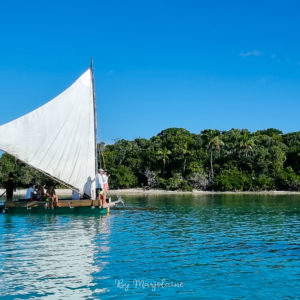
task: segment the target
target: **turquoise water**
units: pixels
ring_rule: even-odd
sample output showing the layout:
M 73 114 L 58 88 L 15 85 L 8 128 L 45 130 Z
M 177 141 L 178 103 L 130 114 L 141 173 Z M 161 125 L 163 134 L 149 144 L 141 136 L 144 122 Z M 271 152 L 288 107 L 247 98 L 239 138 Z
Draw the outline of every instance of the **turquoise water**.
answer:
M 209 195 L 196 197 L 186 196 L 123 197 L 128 207 L 137 208 L 155 207 L 157 210 L 126 210 L 112 211 L 110 215 L 99 215 L 96 210 L 86 210 L 70 212 L 68 209 L 59 214 L 54 213 L 15 211 L 0 217 L 0 299 L 106 299 L 123 297 L 127 299 L 160 298 L 168 299 L 300 299 L 300 196 Z

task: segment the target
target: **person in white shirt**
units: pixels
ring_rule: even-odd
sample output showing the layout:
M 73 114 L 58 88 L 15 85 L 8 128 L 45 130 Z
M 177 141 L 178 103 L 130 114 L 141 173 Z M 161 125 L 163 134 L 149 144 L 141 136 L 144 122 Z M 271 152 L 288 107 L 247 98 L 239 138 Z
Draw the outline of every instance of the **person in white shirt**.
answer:
M 78 189 L 72 189 L 72 200 L 80 200 L 80 196 L 79 191 Z
M 35 192 L 34 185 L 32 184 L 30 184 L 28 189 L 27 190 L 26 194 L 25 199 L 29 199 L 34 200 L 34 196 Z
M 98 206 L 100 206 L 101 195 L 103 195 L 103 188 L 104 188 L 102 172 L 103 172 L 103 169 L 99 169 L 98 172 L 98 174 L 96 176 L 96 195 L 98 202 Z M 103 207 L 103 203 L 102 201 L 102 205 Z

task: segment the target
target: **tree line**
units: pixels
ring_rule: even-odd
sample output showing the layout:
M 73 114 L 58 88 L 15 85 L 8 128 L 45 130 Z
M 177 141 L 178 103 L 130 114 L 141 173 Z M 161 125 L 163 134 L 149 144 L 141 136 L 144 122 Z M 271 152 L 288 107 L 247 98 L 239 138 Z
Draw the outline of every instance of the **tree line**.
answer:
M 122 139 L 111 145 L 102 146 L 106 167 L 111 174 L 110 181 L 111 187 L 116 188 L 142 187 L 147 188 L 156 188 L 170 190 L 182 190 L 189 191 L 193 189 L 223 191 L 246 191 L 281 190 L 300 191 L 300 132 L 284 134 L 277 129 L 260 130 L 252 133 L 245 129 L 232 129 L 228 131 L 210 130 L 205 130 L 198 134 L 194 134 L 182 128 L 170 128 L 163 131 L 149 139 L 140 138 L 130 141 Z
M 98 145 L 99 165 L 107 170 L 110 175 L 110 188 L 124 188 L 137 187 L 161 189 L 190 191 L 194 189 L 222 191 L 246 191 L 279 190 L 300 191 L 300 132 L 284 134 L 278 129 L 259 130 L 253 133 L 245 129 L 232 129 L 228 131 L 210 130 L 204 130 L 198 134 L 190 133 L 187 129 L 177 128 L 170 128 L 163 131 L 149 139 L 139 138 L 132 141 L 122 139 L 109 146 L 102 143 Z M 53 184 L 51 179 L 17 160 L 7 154 L 3 154 L 0 160 L 0 184 L 3 184 L 9 172 L 14 172 L 18 187 L 24 187 L 34 180 Z

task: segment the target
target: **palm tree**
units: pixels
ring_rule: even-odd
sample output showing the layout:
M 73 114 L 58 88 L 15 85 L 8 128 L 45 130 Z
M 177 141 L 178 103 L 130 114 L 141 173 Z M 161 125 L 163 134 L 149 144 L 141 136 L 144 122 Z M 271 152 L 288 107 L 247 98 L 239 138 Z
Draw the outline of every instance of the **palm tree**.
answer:
M 216 137 L 211 138 L 207 146 L 210 152 L 210 157 L 211 175 L 211 179 L 212 181 L 214 177 L 213 160 L 213 153 L 216 149 L 219 153 L 221 149 L 221 148 L 224 144 L 224 143 L 220 138 L 219 136 L 214 136 Z
M 169 151 L 165 146 L 163 149 L 159 149 L 156 153 L 157 159 L 162 161 L 163 163 L 163 176 L 165 173 L 165 169 L 166 163 L 167 163 L 169 159 L 169 156 L 171 153 L 170 149 Z
M 183 170 L 182 175 L 184 175 L 186 167 L 186 163 L 187 157 L 191 152 L 188 148 L 188 144 L 187 142 L 185 143 L 184 144 L 182 148 L 183 160 Z
M 253 138 L 251 137 L 246 133 L 245 132 L 242 136 L 241 141 L 240 139 L 239 147 L 241 150 L 245 150 L 245 156 L 247 157 L 249 152 L 253 152 L 253 148 L 255 147 L 255 143 Z

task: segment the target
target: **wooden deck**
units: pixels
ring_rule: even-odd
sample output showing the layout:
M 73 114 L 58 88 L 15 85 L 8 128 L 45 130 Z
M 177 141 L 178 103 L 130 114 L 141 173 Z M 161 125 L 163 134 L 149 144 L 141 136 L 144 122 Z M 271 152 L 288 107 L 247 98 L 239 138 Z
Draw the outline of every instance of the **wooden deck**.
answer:
M 44 208 L 45 206 L 45 201 L 27 201 L 21 200 L 23 201 L 6 201 L 4 205 L 8 208 L 34 208 L 39 207 Z M 62 199 L 60 200 L 59 201 L 59 207 L 89 207 L 93 206 L 93 201 L 89 199 L 79 200 L 72 200 Z M 95 199 L 94 204 L 96 206 L 98 205 L 98 201 L 96 200 Z
M 78 212 L 79 213 L 91 213 L 91 212 L 103 214 L 109 213 L 110 209 L 118 211 L 124 210 L 133 211 L 153 211 L 158 209 L 154 207 L 122 207 L 114 206 L 109 209 L 105 208 L 98 208 L 98 200 L 85 199 L 80 200 L 64 199 L 59 199 L 59 207 L 55 208 L 54 210 L 50 209 L 45 209 L 45 201 L 37 201 L 25 200 L 9 201 L 3 202 L 4 206 L 0 207 L 0 214 L 2 209 L 6 209 L 4 212 L 19 212 L 23 213 L 27 211 L 32 212 L 58 213 Z M 93 205 L 95 206 L 95 210 L 90 208 L 94 208 Z

